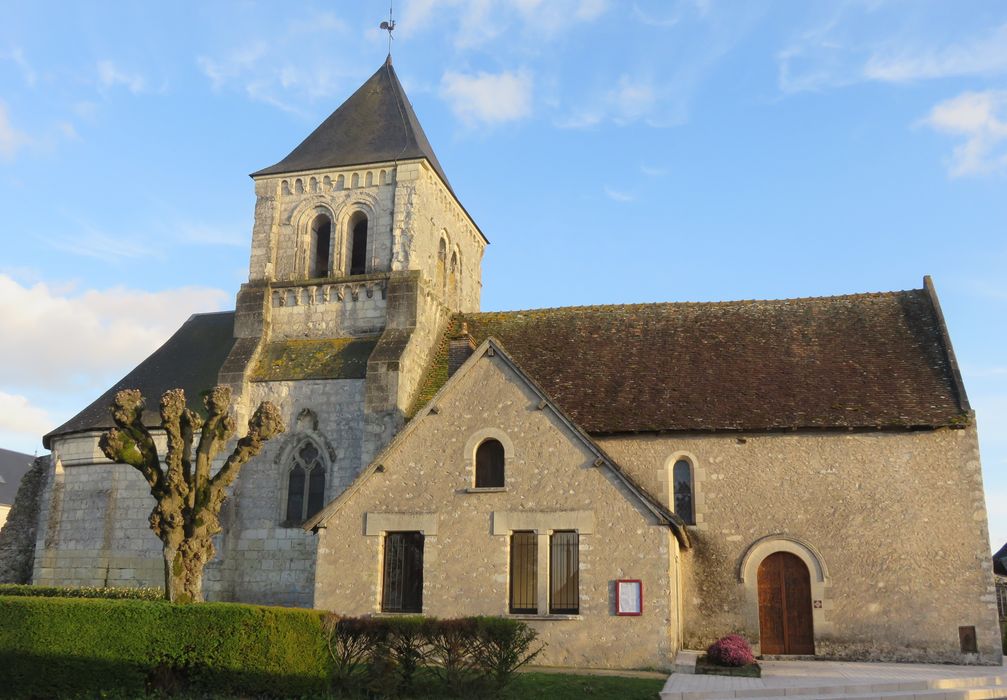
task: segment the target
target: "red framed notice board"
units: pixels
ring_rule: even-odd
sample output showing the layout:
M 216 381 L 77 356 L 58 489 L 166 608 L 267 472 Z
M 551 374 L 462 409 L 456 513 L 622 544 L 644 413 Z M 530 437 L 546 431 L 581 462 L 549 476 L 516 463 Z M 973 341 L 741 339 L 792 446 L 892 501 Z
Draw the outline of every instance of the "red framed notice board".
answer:
M 643 605 L 643 600 L 642 581 L 638 579 L 622 579 L 616 581 L 616 614 L 620 616 L 638 616 L 642 615 Z

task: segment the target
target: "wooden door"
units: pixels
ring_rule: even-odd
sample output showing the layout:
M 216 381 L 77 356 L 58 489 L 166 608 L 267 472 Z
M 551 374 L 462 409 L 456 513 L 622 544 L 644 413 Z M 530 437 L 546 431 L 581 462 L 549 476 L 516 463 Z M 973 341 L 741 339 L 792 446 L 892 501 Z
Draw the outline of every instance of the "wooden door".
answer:
M 805 564 L 798 556 L 785 552 L 777 552 L 767 557 L 760 565 L 758 571 L 758 583 L 761 653 L 770 655 L 783 654 L 814 655 L 814 649 L 810 574 Z

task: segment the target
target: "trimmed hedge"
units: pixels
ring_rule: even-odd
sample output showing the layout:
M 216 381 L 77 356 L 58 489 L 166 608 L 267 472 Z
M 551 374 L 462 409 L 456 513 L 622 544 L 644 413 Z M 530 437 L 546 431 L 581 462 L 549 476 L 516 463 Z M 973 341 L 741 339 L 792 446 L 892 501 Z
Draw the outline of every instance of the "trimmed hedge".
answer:
M 151 691 L 287 696 L 323 693 L 328 689 L 331 666 L 322 627 L 323 614 L 313 610 L 220 603 L 181 605 L 160 601 L 84 599 L 0 596 L 0 697 L 53 697 L 111 692 L 134 698 Z
M 42 586 L 23 584 L 0 584 L 0 596 L 17 596 L 122 599 L 157 600 L 163 600 L 165 596 L 162 588 L 129 587 L 70 587 Z
M 474 617 L 444 620 L 417 616 L 352 618 L 329 614 L 325 620 L 328 648 L 334 662 L 333 689 L 343 696 L 411 697 L 418 694 L 424 697 L 471 696 L 485 697 L 499 695 L 512 681 L 518 669 L 536 658 L 542 652 L 543 644 L 535 648 L 538 632 L 521 621 L 498 617 Z

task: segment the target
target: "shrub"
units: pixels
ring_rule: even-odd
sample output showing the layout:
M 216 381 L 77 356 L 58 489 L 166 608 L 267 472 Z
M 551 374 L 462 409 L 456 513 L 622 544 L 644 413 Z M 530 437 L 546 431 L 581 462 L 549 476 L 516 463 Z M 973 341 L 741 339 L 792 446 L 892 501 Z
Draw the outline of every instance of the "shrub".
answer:
M 469 695 L 488 686 L 493 691 L 500 691 L 509 683 L 517 669 L 533 660 L 543 648 L 531 650 L 538 633 L 520 621 L 503 618 L 486 617 L 449 620 L 415 617 L 367 618 L 344 618 L 329 614 L 326 619 L 327 646 L 333 662 L 333 686 L 338 693 L 351 694 L 365 690 L 369 695 L 390 696 L 413 693 L 419 670 L 425 666 L 430 672 L 427 677 L 440 682 L 437 697 L 446 692 L 456 695 Z
M 135 698 L 150 690 L 171 692 L 182 690 L 205 694 L 300 695 L 324 692 L 332 666 L 325 649 L 321 612 L 224 603 L 177 605 L 162 601 L 83 599 L 12 596 L 0 598 L 0 695 L 19 697 L 51 697 L 113 693 Z
M 65 587 L 16 584 L 0 584 L 0 596 L 66 597 L 71 598 L 137 599 L 142 600 L 161 600 L 165 597 L 163 589 L 150 587 L 138 587 L 134 588 L 120 587 Z
M 497 690 L 503 690 L 512 679 L 517 669 L 533 660 L 540 654 L 545 646 L 540 646 L 532 652 L 532 646 L 538 635 L 537 631 L 521 622 L 504 618 L 490 617 L 476 617 L 475 621 L 476 627 L 476 640 L 474 657 L 478 668 L 490 679 Z
M 341 617 L 334 614 L 327 614 L 323 624 L 328 650 L 333 663 L 332 680 L 335 688 L 350 693 L 363 687 L 368 670 L 368 664 L 381 640 L 383 632 L 377 620 L 366 618 Z
M 735 634 L 729 634 L 712 644 L 707 651 L 707 658 L 713 663 L 724 666 L 743 666 L 755 663 L 755 658 L 750 645 L 742 636 Z
M 428 658 L 432 663 L 432 669 L 434 673 L 448 691 L 455 695 L 464 695 L 476 681 L 476 664 L 474 653 L 477 639 L 476 634 L 476 621 L 473 617 L 450 620 L 439 620 L 430 625 Z

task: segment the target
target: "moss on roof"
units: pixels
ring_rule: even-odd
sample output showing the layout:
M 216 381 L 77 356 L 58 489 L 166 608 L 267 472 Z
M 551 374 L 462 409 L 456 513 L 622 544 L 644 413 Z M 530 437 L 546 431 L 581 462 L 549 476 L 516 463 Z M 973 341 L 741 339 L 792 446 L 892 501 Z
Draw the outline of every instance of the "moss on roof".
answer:
M 493 336 L 569 416 L 589 433 L 695 430 L 772 430 L 806 428 L 876 428 L 955 426 L 967 419 L 967 409 L 958 399 L 951 365 L 934 307 L 924 290 L 782 300 L 592 306 L 456 315 L 449 324 L 421 382 L 410 416 L 431 400 L 447 379 L 448 339 L 459 336 L 463 321 L 477 344 Z
M 288 340 L 269 343 L 264 349 L 251 377 L 251 381 L 286 381 L 310 379 L 365 379 L 368 360 L 377 342 L 378 335 L 364 338 L 346 338 L 315 340 Z

